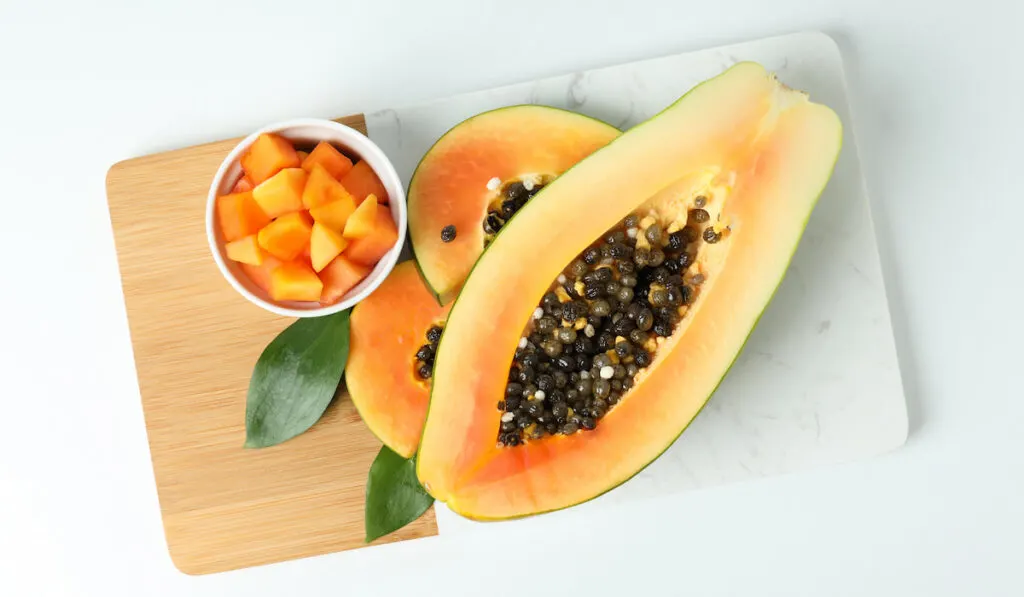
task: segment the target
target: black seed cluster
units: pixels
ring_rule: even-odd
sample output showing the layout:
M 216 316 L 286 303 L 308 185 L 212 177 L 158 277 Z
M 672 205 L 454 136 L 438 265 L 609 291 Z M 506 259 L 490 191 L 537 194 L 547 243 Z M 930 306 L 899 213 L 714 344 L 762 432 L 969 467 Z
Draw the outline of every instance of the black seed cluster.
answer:
M 632 214 L 574 259 L 543 297 L 514 356 L 503 399 L 496 405 L 501 414 L 498 443 L 510 447 L 547 436 L 593 429 L 632 387 L 637 374 L 653 362 L 657 338 L 670 336 L 704 281 L 704 274 L 687 272 L 695 260 L 699 243 L 711 232 L 721 238 L 708 224 L 707 198 L 697 197 L 700 206 L 690 211 L 686 227 L 669 233 L 660 223 Z
M 416 372 L 420 379 L 428 380 L 431 376 L 438 343 L 441 337 L 442 331 L 442 327 L 434 324 L 426 333 L 427 343 L 419 347 L 415 355 L 415 361 Z
M 442 228 L 441 235 L 441 240 L 446 243 L 451 242 L 456 238 L 457 231 L 455 225 L 450 224 Z
M 488 243 L 516 212 L 524 206 L 526 202 L 541 190 L 542 185 L 536 183 L 529 192 L 521 181 L 516 181 L 506 185 L 501 193 L 501 201 L 491 206 L 483 223 L 486 239 Z

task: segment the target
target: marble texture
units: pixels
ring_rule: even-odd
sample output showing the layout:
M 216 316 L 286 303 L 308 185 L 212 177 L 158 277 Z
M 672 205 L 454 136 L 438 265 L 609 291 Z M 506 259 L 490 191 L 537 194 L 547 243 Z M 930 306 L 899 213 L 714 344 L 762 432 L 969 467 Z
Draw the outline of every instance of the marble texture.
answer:
M 869 457 L 900 447 L 907 437 L 907 412 L 869 206 L 852 130 L 840 52 L 830 37 L 812 31 L 571 74 L 458 96 L 421 105 L 367 114 L 368 133 L 393 160 L 406 185 L 422 154 L 450 127 L 481 111 L 519 103 L 542 104 L 575 110 L 626 129 L 650 117 L 694 85 L 740 60 L 757 60 L 789 86 L 808 91 L 813 99 L 833 107 L 845 124 L 844 146 L 834 174 L 813 215 L 786 277 L 733 368 L 704 411 L 665 454 L 629 482 L 585 506 L 545 516 L 570 516 L 625 502 Z M 465 520 L 439 505 L 438 524 L 443 535 L 508 524 L 532 525 L 541 517 L 485 526 Z

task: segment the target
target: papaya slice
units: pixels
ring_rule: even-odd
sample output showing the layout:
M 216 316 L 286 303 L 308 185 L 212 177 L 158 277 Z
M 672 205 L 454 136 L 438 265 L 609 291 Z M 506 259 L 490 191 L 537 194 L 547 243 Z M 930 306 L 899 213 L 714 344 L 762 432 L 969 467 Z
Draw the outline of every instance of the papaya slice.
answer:
M 610 125 L 576 113 L 543 106 L 523 105 L 499 109 L 477 115 L 452 128 L 426 153 L 413 174 L 408 191 L 409 228 L 413 253 L 428 285 L 442 303 L 450 302 L 487 244 L 501 228 L 543 185 L 619 135 L 619 131 Z
M 346 368 L 346 382 L 352 401 L 369 428 L 384 444 L 405 458 L 411 457 L 418 446 L 429 399 L 429 380 L 433 357 L 449 307 L 440 306 L 424 284 L 413 262 L 407 261 L 397 265 L 377 290 L 354 307 L 351 316 L 349 358 Z
M 425 489 L 463 516 L 486 520 L 518 517 L 564 508 L 591 499 L 623 483 L 659 456 L 690 424 L 726 374 L 786 272 L 816 201 L 830 178 L 842 141 L 842 126 L 834 111 L 781 84 L 760 65 L 742 62 L 698 86 L 656 116 L 598 150 L 548 185 L 511 220 L 479 259 L 452 308 L 435 358 L 430 404 L 417 459 L 417 474 Z

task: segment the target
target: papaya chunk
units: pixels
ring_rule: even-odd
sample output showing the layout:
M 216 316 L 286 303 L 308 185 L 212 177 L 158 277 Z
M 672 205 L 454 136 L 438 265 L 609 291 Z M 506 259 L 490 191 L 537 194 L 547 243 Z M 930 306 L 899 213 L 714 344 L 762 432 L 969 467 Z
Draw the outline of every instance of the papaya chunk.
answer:
M 299 157 L 292 144 L 287 140 L 275 134 L 261 134 L 242 156 L 240 161 L 243 169 L 252 183 L 258 185 L 284 169 L 301 167 Z
M 233 242 L 257 232 L 269 223 L 270 219 L 254 200 L 251 192 L 240 192 L 217 197 L 216 207 L 220 228 L 226 242 Z
M 302 199 L 307 177 L 306 172 L 300 168 L 289 168 L 280 171 L 253 189 L 252 196 L 266 214 L 272 218 L 276 218 L 282 215 L 304 209 L 304 205 Z
M 304 190 L 302 194 L 302 202 L 305 208 L 310 210 L 335 201 L 346 200 L 355 205 L 355 200 L 342 184 L 332 177 L 324 167 L 315 163 L 310 169 Z
M 348 244 L 348 241 L 339 234 L 319 222 L 314 222 L 310 240 L 310 259 L 313 269 L 317 272 L 321 271 L 336 257 L 340 254 Z
M 321 304 L 325 306 L 336 303 L 347 293 L 370 273 L 371 267 L 352 261 L 343 254 L 338 256 L 319 273 L 324 285 L 320 300 Z
M 333 202 L 310 209 L 309 212 L 314 220 L 337 232 L 341 232 L 344 228 L 349 218 L 356 208 L 355 200 L 351 196 L 347 196 Z
M 301 255 L 310 242 L 312 226 L 304 212 L 294 212 L 280 217 L 260 230 L 257 237 L 259 245 L 270 254 L 283 261 L 292 261 Z
M 379 203 L 388 203 L 388 195 L 380 179 L 364 159 L 353 165 L 350 171 L 340 179 L 341 184 L 354 196 L 358 204 L 371 194 L 375 195 Z
M 277 267 L 270 273 L 270 296 L 277 301 L 320 301 L 323 283 L 310 266 L 302 262 L 288 262 Z
M 349 172 L 353 166 L 352 161 L 338 150 L 330 143 L 326 141 L 321 141 L 308 155 L 302 162 L 302 168 L 308 172 L 312 173 L 313 166 L 319 165 L 325 169 L 335 180 L 339 180 Z
M 394 247 L 398 237 L 398 232 L 389 210 L 386 206 L 377 205 L 374 228 L 372 233 L 363 238 L 353 239 L 343 254 L 351 261 L 372 267 L 390 250 Z
M 356 209 L 348 219 L 343 230 L 343 237 L 350 239 L 355 239 L 367 237 L 373 232 L 376 221 L 378 204 L 375 194 L 370 194 Z
M 258 266 L 263 264 L 266 253 L 259 245 L 257 240 L 257 236 L 254 234 L 229 243 L 225 244 L 225 251 L 228 258 L 234 261 Z

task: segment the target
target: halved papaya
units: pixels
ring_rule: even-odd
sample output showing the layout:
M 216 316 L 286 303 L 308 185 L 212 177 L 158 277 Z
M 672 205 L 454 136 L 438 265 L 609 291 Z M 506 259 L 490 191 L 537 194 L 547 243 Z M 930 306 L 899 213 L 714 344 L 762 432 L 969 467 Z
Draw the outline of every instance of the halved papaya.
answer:
M 346 383 L 354 405 L 372 432 L 393 451 L 406 458 L 411 457 L 416 451 L 426 413 L 429 396 L 429 380 L 433 356 L 449 307 L 440 306 L 424 284 L 412 261 L 407 261 L 397 265 L 375 292 L 354 307 L 351 318 L 349 358 L 346 367 Z
M 504 519 L 555 510 L 586 501 L 623 483 L 653 461 L 682 433 L 706 403 L 737 356 L 784 275 L 813 207 L 830 177 L 841 146 L 841 122 L 831 110 L 786 87 L 756 63 L 741 63 L 690 91 L 666 110 L 616 139 L 556 179 L 515 216 L 479 259 L 451 310 L 436 356 L 429 408 L 417 460 L 418 477 L 428 492 L 457 512 L 474 519 Z
M 576 113 L 544 106 L 520 105 L 489 111 L 470 118 L 445 133 L 425 155 L 412 176 L 408 195 L 409 227 L 413 251 L 419 267 L 427 283 L 442 304 L 450 302 L 487 244 L 520 207 L 546 183 L 619 135 L 619 131 L 610 125 Z

